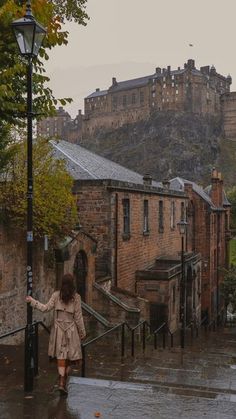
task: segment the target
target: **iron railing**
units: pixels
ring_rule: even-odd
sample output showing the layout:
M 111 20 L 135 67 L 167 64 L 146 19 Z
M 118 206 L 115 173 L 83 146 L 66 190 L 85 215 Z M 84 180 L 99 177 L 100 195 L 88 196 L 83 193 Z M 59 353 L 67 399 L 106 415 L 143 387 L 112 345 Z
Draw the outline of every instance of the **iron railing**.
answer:
M 157 349 L 157 335 L 161 333 L 162 333 L 162 345 L 164 350 L 166 346 L 166 334 L 168 335 L 169 333 L 171 340 L 171 349 L 173 346 L 174 342 L 173 338 L 173 334 L 170 330 L 167 323 L 165 322 L 164 322 L 153 332 L 154 338 L 154 348 Z
M 120 350 L 121 358 L 125 357 L 126 337 L 125 328 L 131 335 L 130 343 L 131 341 L 130 353 L 133 358 L 135 354 L 135 332 L 139 329 L 142 335 L 142 349 L 144 353 L 146 349 L 147 329 L 149 329 L 149 336 L 153 335 L 154 339 L 154 349 L 157 349 L 157 339 L 158 335 L 162 335 L 162 346 L 164 350 L 166 347 L 166 337 L 170 336 L 170 343 L 171 349 L 174 345 L 174 335 L 169 328 L 167 322 L 163 322 L 157 329 L 151 332 L 150 324 L 145 319 L 132 328 L 127 322 L 120 323 L 112 327 L 103 333 L 95 337 L 88 341 L 81 344 L 83 357 L 82 360 L 82 377 L 85 377 L 86 371 L 86 351 L 87 347 L 97 342 L 115 331 L 121 331 L 121 341 Z M 36 321 L 29 325 L 24 326 L 8 332 L 0 336 L 0 340 L 15 335 L 20 332 L 25 331 L 25 383 L 24 387 L 25 391 L 33 391 L 33 383 L 34 377 L 38 375 L 38 330 L 40 325 L 47 333 L 51 333 L 49 329 L 42 321 Z M 186 328 L 191 330 L 191 337 L 194 338 L 194 329 L 196 332 L 196 337 L 198 337 L 199 329 L 200 327 L 204 326 L 206 331 L 211 330 L 212 326 L 214 331 L 218 322 L 213 318 L 209 323 L 207 316 L 201 320 L 200 326 L 191 321 Z M 26 370 L 26 365 L 30 365 L 30 371 Z M 29 358 L 31 362 L 27 362 Z
M 8 337 L 13 336 L 23 331 L 25 332 L 24 358 L 24 390 L 28 392 L 29 391 L 33 391 L 34 377 L 38 375 L 38 329 L 41 325 L 49 334 L 50 331 L 45 324 L 41 321 L 36 321 L 31 324 L 15 329 L 4 334 L 0 336 L 0 340 Z

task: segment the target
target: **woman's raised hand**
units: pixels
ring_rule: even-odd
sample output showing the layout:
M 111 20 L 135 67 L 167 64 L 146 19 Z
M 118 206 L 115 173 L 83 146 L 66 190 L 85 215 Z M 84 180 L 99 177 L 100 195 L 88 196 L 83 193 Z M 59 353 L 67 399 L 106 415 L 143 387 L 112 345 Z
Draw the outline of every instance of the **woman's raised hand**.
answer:
M 30 303 L 32 301 L 32 297 L 30 296 L 26 296 L 26 298 L 25 299 L 27 303 Z

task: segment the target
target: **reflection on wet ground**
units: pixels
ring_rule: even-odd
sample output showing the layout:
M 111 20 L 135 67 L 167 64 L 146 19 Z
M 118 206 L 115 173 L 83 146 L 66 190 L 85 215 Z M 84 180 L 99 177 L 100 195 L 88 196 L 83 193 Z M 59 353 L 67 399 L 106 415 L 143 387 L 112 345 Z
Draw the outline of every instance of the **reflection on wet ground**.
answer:
M 236 329 L 222 329 L 209 335 L 202 334 L 201 338 L 193 341 L 189 340 L 187 348 L 183 352 L 177 347 L 164 350 L 160 348 L 155 351 L 152 346 L 148 345 L 145 355 L 141 352 L 136 352 L 136 358 L 127 357 L 121 361 L 119 352 L 111 352 L 111 341 L 104 341 L 102 346 L 91 348 L 86 356 L 86 376 L 94 379 L 82 379 L 78 377 L 79 373 L 75 370 L 69 384 L 69 394 L 67 398 L 60 398 L 56 386 L 57 376 L 55 364 L 49 363 L 46 353 L 47 347 L 47 337 L 43 334 L 40 339 L 40 363 L 39 375 L 35 382 L 33 395 L 23 393 L 23 347 L 0 346 L 0 419 L 27 418 L 34 419 L 88 419 L 96 417 L 103 419 L 158 419 L 178 418 L 185 419 L 232 419 L 236 417 Z

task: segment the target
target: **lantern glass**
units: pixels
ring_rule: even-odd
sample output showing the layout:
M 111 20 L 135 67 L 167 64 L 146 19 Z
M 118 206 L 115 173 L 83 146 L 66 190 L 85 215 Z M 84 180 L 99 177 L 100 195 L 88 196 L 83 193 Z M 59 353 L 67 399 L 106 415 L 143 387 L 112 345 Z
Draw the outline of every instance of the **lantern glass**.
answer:
M 32 53 L 32 49 L 34 34 L 34 24 L 32 21 L 32 25 L 27 24 L 25 25 L 18 25 L 14 27 L 14 31 L 17 43 L 19 48 L 22 55 L 31 55 Z
M 34 40 L 33 51 L 33 55 L 37 56 L 40 48 L 41 48 L 42 43 L 45 36 L 46 31 L 40 25 L 36 25 L 35 29 Z
M 188 223 L 185 221 L 179 221 L 181 222 L 177 223 L 180 235 L 183 235 L 181 236 L 185 235 L 186 231 L 187 231 L 187 227 Z
M 16 39 L 21 55 L 26 56 L 37 56 L 45 35 L 46 34 L 46 30 L 32 18 L 25 17 L 12 23 L 12 25 Z

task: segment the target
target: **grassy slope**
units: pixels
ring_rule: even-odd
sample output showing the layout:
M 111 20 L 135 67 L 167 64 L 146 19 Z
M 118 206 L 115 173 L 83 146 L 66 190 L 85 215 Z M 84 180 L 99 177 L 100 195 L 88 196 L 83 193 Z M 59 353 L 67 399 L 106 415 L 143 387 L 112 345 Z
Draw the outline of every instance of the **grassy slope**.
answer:
M 230 242 L 230 264 L 236 265 L 236 239 L 232 239 Z

